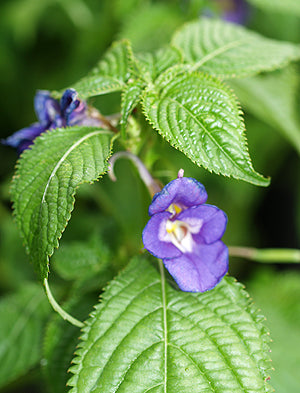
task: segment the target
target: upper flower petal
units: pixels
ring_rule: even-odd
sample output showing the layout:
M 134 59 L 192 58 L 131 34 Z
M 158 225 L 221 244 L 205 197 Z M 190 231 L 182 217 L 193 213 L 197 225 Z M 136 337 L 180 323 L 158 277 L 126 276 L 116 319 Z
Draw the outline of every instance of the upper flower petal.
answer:
M 225 231 L 227 223 L 227 217 L 225 213 L 221 210 L 215 206 L 207 204 L 203 204 L 205 205 L 196 206 L 183 211 L 177 217 L 177 219 L 186 222 L 192 229 L 194 225 L 199 226 L 200 219 L 202 223 L 200 230 L 196 232 L 193 232 L 193 237 L 196 243 L 203 243 L 203 240 L 206 244 L 210 244 L 220 239 L 223 235 Z
M 62 116 L 59 103 L 54 99 L 50 95 L 50 91 L 39 90 L 36 94 L 34 100 L 34 105 L 36 114 L 40 124 L 42 126 L 46 129 L 58 127 L 62 127 L 65 125 Z
M 62 113 L 68 124 L 69 117 L 74 110 L 79 107 L 79 106 L 81 102 L 78 98 L 78 94 L 76 90 L 71 88 L 66 90 L 65 91 L 61 98 L 60 105 Z
M 99 116 L 99 112 L 95 109 L 90 109 L 84 101 L 78 99 L 78 93 L 73 89 L 67 89 L 64 93 L 61 99 L 61 109 L 63 113 L 64 117 L 66 121 L 66 125 L 71 126 L 79 125 L 88 126 L 98 126 L 103 127 L 103 123 Z
M 181 255 L 181 251 L 175 246 L 173 244 L 169 238 L 169 235 L 166 230 L 166 224 L 168 220 L 171 216 L 171 213 L 167 212 L 163 212 L 155 215 L 151 217 L 143 231 L 143 235 L 142 235 L 144 247 L 153 255 L 159 258 L 172 258 L 177 257 Z
M 207 199 L 207 194 L 204 186 L 196 180 L 192 178 L 182 177 L 174 180 L 167 184 L 160 192 L 155 194 L 153 198 L 152 202 L 149 207 L 149 215 L 151 216 L 155 214 L 166 210 L 171 204 L 175 204 L 182 208 L 188 208 L 192 206 L 199 205 L 205 203 Z
M 202 245 L 197 248 L 197 253 L 182 254 L 182 255 L 176 258 L 163 260 L 165 266 L 177 283 L 181 290 L 189 292 L 204 292 L 213 288 L 219 283 L 228 270 L 228 250 L 226 246 L 221 240 L 210 245 Z

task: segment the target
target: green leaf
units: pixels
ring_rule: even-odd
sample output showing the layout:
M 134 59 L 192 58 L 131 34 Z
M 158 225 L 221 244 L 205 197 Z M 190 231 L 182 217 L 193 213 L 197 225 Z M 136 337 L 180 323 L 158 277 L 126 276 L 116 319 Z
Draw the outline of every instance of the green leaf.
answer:
M 216 288 L 205 293 L 188 293 L 175 290 L 165 280 L 162 265 L 160 265 L 160 274 L 149 262 L 140 257 L 133 260 L 122 274 L 110 284 L 103 296 L 102 302 L 97 306 L 83 329 L 82 340 L 70 370 L 74 375 L 67 383 L 73 387 L 69 393 L 106 392 L 137 392 L 201 393 L 218 392 L 222 393 L 265 392 L 273 391 L 266 381 L 270 365 L 267 353 L 269 339 L 260 321 L 264 318 L 257 313 L 241 285 L 236 283 L 232 278 L 224 278 Z
M 279 12 L 300 16 L 300 2 L 296 0 L 284 0 L 286 1 L 278 0 L 248 0 L 249 3 L 251 3 L 259 8 L 264 9 L 268 11 L 275 12 Z
M 268 71 L 283 67 L 293 60 L 300 59 L 300 47 L 290 43 L 277 41 L 263 37 L 242 27 L 219 20 L 205 19 L 187 24 L 173 36 L 172 44 L 183 51 L 186 62 L 191 63 L 194 69 L 198 69 L 223 78 L 243 77 L 250 76 L 263 71 Z
M 0 303 L 0 360 L 1 364 L 0 371 L 0 388 L 29 371 L 33 366 L 37 364 L 41 357 L 41 352 L 40 348 L 43 330 L 49 311 L 51 310 L 46 297 L 41 286 L 36 284 L 27 284 L 16 293 L 3 298 Z
M 161 73 L 181 60 L 181 55 L 177 49 L 168 47 L 160 49 L 153 54 L 149 53 L 138 54 L 135 60 L 136 68 L 140 79 L 131 79 L 123 91 L 121 109 L 121 119 L 120 123 L 122 136 L 125 137 L 125 135 L 128 118 L 141 99 L 142 93 L 147 83 L 151 84 Z
M 297 105 L 297 98 L 299 82 L 299 77 L 295 70 L 287 67 L 286 69 L 272 73 L 230 82 L 245 109 L 263 121 L 267 123 L 279 131 L 294 147 L 300 154 L 300 127 L 298 118 Z
M 255 172 L 251 163 L 244 134 L 244 125 L 239 107 L 234 95 L 221 81 L 211 76 L 196 72 L 191 73 L 181 72 L 182 66 L 167 70 L 156 82 L 155 85 L 149 86 L 145 91 L 143 102 L 144 113 L 155 129 L 175 147 L 181 151 L 195 163 L 204 167 L 210 171 L 243 180 L 258 185 L 265 186 L 269 184 L 269 180 Z
M 143 53 L 137 54 L 136 59 L 136 65 L 142 78 L 150 82 L 154 81 L 157 77 L 169 68 L 177 64 L 182 62 L 182 57 L 181 53 L 178 49 L 168 46 L 168 47 L 160 49 L 153 53 Z
M 73 127 L 52 130 L 37 138 L 33 147 L 23 153 L 17 165 L 17 169 L 12 184 L 12 196 L 14 207 L 14 212 L 25 243 L 26 248 L 35 267 L 40 273 L 41 280 L 48 277 L 48 259 L 58 245 L 58 241 L 70 218 L 73 208 L 76 189 L 81 183 L 94 181 L 107 170 L 107 160 L 110 154 L 113 135 L 110 131 L 93 127 Z
M 121 110 L 121 118 L 120 122 L 121 128 L 121 133 L 124 137 L 125 135 L 128 118 L 132 112 L 135 107 L 137 106 L 141 99 L 141 95 L 144 87 L 145 86 L 144 82 L 139 79 L 134 80 L 130 81 L 124 90 L 122 95 Z
M 54 261 L 54 267 L 57 273 L 62 277 L 67 280 L 81 279 L 85 276 L 90 275 L 94 275 L 100 271 L 106 269 L 109 262 L 110 254 L 107 247 L 100 238 L 98 239 L 93 239 L 93 242 L 87 243 L 86 242 L 74 241 L 70 243 L 64 244 L 59 248 L 55 254 Z
M 90 97 L 109 93 L 122 90 L 130 77 L 132 72 L 132 52 L 130 44 L 127 40 L 123 40 L 114 43 L 110 49 L 105 54 L 103 58 L 95 68 L 91 72 L 91 73 L 70 87 L 74 88 L 82 99 L 86 99 Z

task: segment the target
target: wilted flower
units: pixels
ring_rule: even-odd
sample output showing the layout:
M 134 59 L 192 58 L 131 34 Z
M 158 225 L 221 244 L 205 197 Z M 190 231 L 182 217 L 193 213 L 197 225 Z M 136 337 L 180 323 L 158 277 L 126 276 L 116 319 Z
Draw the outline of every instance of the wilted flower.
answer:
M 18 152 L 20 153 L 31 145 L 36 137 L 46 130 L 63 127 L 76 125 L 95 126 L 102 125 L 98 112 L 94 109 L 90 109 L 85 102 L 77 98 L 78 96 L 77 92 L 73 89 L 67 89 L 59 102 L 50 96 L 50 92 L 41 90 L 36 93 L 34 100 L 34 106 L 38 122 L 34 123 L 29 126 L 18 131 L 6 139 L 1 141 L 4 144 L 17 148 Z
M 219 283 L 228 270 L 228 250 L 226 245 L 220 240 L 224 233 L 227 222 L 227 218 L 224 212 L 215 206 L 205 204 L 208 196 L 203 185 L 192 178 L 183 177 L 179 174 L 178 178 L 170 182 L 161 191 L 155 194 L 149 208 L 150 219 L 143 232 L 143 242 L 146 249 L 155 256 L 162 259 L 165 266 L 177 283 L 181 290 L 191 292 L 203 292 L 213 288 Z

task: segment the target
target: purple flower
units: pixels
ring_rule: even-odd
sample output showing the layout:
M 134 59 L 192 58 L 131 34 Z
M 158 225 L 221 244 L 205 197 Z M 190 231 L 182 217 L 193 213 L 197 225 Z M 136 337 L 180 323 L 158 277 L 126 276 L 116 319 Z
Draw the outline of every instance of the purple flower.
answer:
M 205 8 L 203 14 L 209 17 L 213 17 L 220 14 L 221 19 L 229 22 L 238 24 L 245 25 L 249 18 L 250 10 L 249 6 L 245 0 L 214 0 L 211 5 L 212 9 Z
M 84 101 L 78 99 L 78 93 L 73 89 L 67 89 L 59 102 L 50 96 L 50 92 L 41 90 L 36 93 L 34 100 L 34 106 L 38 122 L 34 123 L 29 126 L 18 131 L 6 139 L 1 141 L 4 144 L 17 148 L 19 154 L 30 146 L 35 138 L 45 131 L 51 129 L 69 126 L 79 125 L 92 126 L 98 126 L 102 124 L 98 113 L 95 109 L 91 110 Z
M 222 19 L 229 22 L 243 25 L 247 22 L 249 15 L 249 6 L 245 0 L 218 0 L 218 1 L 223 7 Z
M 217 207 L 205 203 L 207 199 L 207 194 L 204 186 L 193 178 L 179 177 L 169 183 L 159 192 L 155 194 L 149 208 L 150 219 L 143 231 L 143 242 L 146 249 L 155 256 L 162 259 L 165 266 L 177 283 L 181 290 L 191 292 L 203 292 L 211 289 L 216 286 L 228 271 L 228 250 L 226 245 L 220 240 L 225 231 L 227 220 L 225 213 Z

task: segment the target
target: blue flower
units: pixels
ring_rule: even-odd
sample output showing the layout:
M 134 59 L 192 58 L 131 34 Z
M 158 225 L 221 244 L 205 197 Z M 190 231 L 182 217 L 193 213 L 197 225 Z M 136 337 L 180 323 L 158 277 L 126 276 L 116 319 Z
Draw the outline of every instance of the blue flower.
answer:
M 149 208 L 150 219 L 143 231 L 143 242 L 146 249 L 155 256 L 162 259 L 165 266 L 177 283 L 181 290 L 191 292 L 203 292 L 211 289 L 216 286 L 228 271 L 228 250 L 226 245 L 220 240 L 225 231 L 227 220 L 225 213 L 217 207 L 205 203 L 207 199 L 207 194 L 204 186 L 193 178 L 179 177 L 169 183 L 159 192 L 155 194 Z
M 4 144 L 17 148 L 19 154 L 30 146 L 35 138 L 45 131 L 56 128 L 78 125 L 93 126 L 98 126 L 102 124 L 98 113 L 95 109 L 91 110 L 84 101 L 78 99 L 78 93 L 73 89 L 67 89 L 59 102 L 50 96 L 50 92 L 41 90 L 36 93 L 34 100 L 34 106 L 38 122 L 34 123 L 29 126 L 18 131 L 6 139 L 1 141 Z

